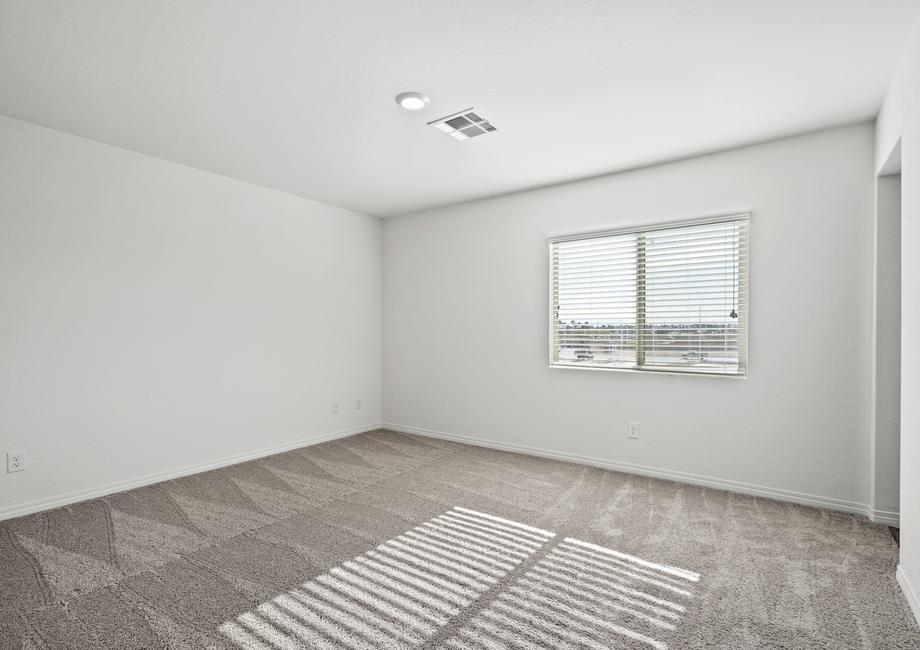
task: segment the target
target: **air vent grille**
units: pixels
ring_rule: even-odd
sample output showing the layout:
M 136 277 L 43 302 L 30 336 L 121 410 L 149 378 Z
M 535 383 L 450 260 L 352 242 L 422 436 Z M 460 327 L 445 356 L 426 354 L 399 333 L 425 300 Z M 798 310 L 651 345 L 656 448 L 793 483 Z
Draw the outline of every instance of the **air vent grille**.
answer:
M 470 109 L 465 110 L 443 117 L 428 124 L 459 140 L 465 140 L 492 132 L 497 130 L 494 125 Z

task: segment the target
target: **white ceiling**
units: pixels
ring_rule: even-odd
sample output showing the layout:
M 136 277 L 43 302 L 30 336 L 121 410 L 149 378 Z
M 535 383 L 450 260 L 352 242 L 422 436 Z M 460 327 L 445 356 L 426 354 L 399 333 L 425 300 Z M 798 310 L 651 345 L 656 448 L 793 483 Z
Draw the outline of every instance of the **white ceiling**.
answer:
M 918 0 L 273 0 L 0 0 L 0 113 L 130 149 L 374 215 L 390 215 L 587 176 L 873 117 L 909 30 L 920 9 Z M 498 132 L 460 143 L 425 125 L 426 121 L 473 106 L 499 128 Z M 405 89 L 423 91 L 433 100 L 427 109 L 413 114 L 398 108 L 392 98 Z

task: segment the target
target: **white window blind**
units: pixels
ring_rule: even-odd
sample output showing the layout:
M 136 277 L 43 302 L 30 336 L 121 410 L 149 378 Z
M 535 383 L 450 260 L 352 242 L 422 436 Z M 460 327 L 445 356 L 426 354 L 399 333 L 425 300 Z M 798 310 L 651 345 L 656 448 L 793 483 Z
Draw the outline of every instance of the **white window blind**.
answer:
M 671 371 L 712 374 L 745 375 L 747 363 L 748 298 L 748 214 L 710 220 L 550 239 L 550 362 L 552 366 Z

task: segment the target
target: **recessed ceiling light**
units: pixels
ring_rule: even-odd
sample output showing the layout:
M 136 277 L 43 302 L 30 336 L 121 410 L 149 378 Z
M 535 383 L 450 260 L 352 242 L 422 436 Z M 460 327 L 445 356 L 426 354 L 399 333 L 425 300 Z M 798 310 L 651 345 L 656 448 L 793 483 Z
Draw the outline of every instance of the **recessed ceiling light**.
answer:
M 417 92 L 404 92 L 396 96 L 396 102 L 403 108 L 407 110 L 414 111 L 419 110 L 427 106 L 430 101 L 428 97 L 421 93 Z

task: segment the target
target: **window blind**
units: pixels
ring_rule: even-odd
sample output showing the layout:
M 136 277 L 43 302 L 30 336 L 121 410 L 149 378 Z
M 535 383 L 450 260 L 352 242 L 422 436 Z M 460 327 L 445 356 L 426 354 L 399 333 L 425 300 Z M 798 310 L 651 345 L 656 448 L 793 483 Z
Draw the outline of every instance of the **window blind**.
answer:
M 745 375 L 747 365 L 748 295 L 748 214 L 709 220 L 550 239 L 550 364 L 555 366 L 670 371 L 713 374 Z

